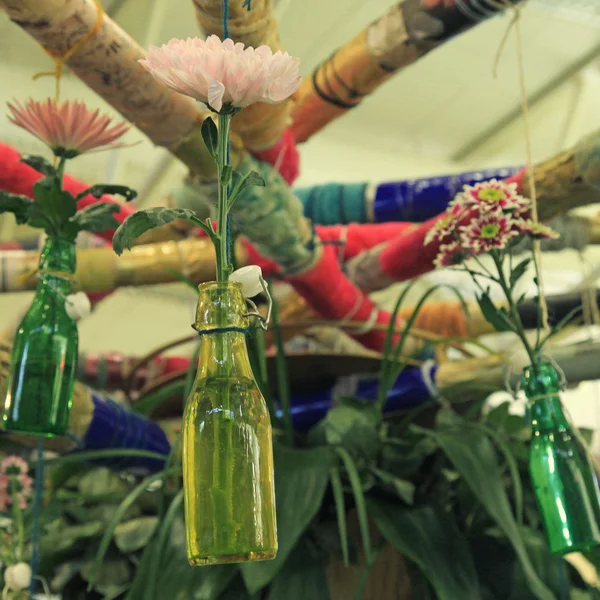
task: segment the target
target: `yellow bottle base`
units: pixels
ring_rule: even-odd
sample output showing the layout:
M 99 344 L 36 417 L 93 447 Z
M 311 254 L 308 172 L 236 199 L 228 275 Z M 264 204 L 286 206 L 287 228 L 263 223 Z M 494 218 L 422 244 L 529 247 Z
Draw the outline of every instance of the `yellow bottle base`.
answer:
M 254 552 L 240 553 L 228 555 L 201 557 L 188 557 L 189 563 L 192 566 L 203 566 L 219 564 L 223 564 L 271 560 L 275 558 L 277 554 L 277 550 L 267 550 L 269 551 Z

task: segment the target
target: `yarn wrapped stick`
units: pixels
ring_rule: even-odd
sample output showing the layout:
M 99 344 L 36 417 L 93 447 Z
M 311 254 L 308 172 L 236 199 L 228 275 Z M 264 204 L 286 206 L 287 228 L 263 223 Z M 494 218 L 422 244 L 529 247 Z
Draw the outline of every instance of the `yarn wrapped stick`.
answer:
M 75 275 L 75 289 L 87 292 L 110 292 L 120 287 L 152 285 L 179 281 L 182 275 L 191 280 L 198 283 L 209 281 L 214 277 L 215 262 L 214 247 L 208 239 L 190 239 L 186 240 L 163 242 L 136 246 L 124 256 L 118 257 L 110 246 L 77 249 L 77 269 Z M 0 251 L 0 292 L 13 292 L 34 289 L 37 283 L 36 279 L 33 275 L 36 271 L 39 260 L 39 251 L 15 250 Z M 245 251 L 241 240 L 236 246 L 241 264 L 245 264 Z
M 155 80 L 138 62 L 145 54 L 140 46 L 104 13 L 99 1 L 95 0 L 0 0 L 0 7 L 6 11 L 10 19 L 37 41 L 54 59 L 59 70 L 65 65 L 85 83 L 150 138 L 153 143 L 168 149 L 193 171 L 209 179 L 213 178 L 216 171 L 214 162 L 203 142 L 200 130 L 204 116 L 192 99 L 175 93 Z
M 479 22 L 503 9 L 502 3 L 485 0 L 464 0 L 453 2 L 445 0 L 406 0 L 394 6 L 382 17 L 370 25 L 316 68 L 312 74 L 306 77 L 295 98 L 296 102 L 292 114 L 293 123 L 292 132 L 299 142 L 305 141 L 332 121 L 359 104 L 362 99 L 376 89 L 401 69 L 413 63 L 426 54 Z
M 146 451 L 167 456 L 172 445 L 160 425 L 92 391 L 79 383 L 75 383 L 69 421 L 69 436 L 49 438 L 44 443 L 45 449 L 60 452 L 77 452 L 89 450 L 122 449 L 132 449 Z M 103 463 L 113 467 L 141 472 L 157 471 L 164 467 L 164 459 L 150 457 L 116 456 L 109 459 L 103 459 Z M 10 366 L 11 345 L 7 340 L 0 340 L 0 389 L 5 389 Z M 14 434 L 4 434 L 0 434 L 24 445 L 36 445 L 38 440 L 34 437 Z

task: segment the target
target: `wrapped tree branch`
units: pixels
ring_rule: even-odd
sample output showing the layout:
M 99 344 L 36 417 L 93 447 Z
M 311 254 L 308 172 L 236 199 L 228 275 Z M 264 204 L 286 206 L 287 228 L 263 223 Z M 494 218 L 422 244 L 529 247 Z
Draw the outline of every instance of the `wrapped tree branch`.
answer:
M 251 151 L 260 151 L 271 147 L 279 141 L 290 121 L 291 100 L 287 100 L 278 104 L 257 103 L 246 108 L 232 119 L 232 130 L 239 134 L 246 148 Z M 250 11 L 245 1 L 229 2 L 229 13 L 228 26 L 230 38 L 235 42 L 240 42 L 247 46 L 257 47 L 265 44 L 275 52 L 282 50 L 276 21 L 273 13 L 271 0 L 252 0 Z M 193 0 L 199 25 L 202 31 L 207 35 L 215 34 L 223 40 L 223 0 Z
M 215 165 L 202 140 L 200 126 L 205 115 L 199 111 L 195 102 L 190 98 L 179 95 L 158 83 L 137 61 L 144 57 L 144 50 L 103 12 L 100 4 L 90 0 L 0 0 L 0 7 L 6 11 L 10 19 L 32 36 L 43 48 L 59 62 L 63 61 L 80 79 L 150 138 L 156 144 L 167 148 L 195 172 L 210 178 L 214 177 Z
M 362 99 L 390 78 L 399 70 L 413 63 L 432 50 L 500 10 L 502 3 L 483 0 L 464 0 L 453 2 L 445 0 L 406 0 L 394 6 L 381 18 L 369 26 L 317 67 L 311 75 L 306 77 L 296 96 L 296 103 L 292 115 L 293 122 L 292 131 L 298 141 L 305 141 L 329 123 L 360 103 Z

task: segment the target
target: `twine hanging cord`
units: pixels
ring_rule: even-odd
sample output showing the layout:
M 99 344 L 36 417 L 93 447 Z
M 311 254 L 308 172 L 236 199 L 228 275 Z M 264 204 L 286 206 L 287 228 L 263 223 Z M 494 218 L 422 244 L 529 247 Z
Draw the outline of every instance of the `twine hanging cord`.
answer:
M 97 16 L 93 27 L 84 35 L 69 49 L 63 55 L 57 55 L 47 51 L 49 55 L 55 63 L 55 69 L 51 71 L 38 72 L 33 75 L 32 79 L 36 80 L 41 77 L 48 76 L 52 76 L 56 77 L 56 99 L 58 102 L 60 89 L 60 82 L 64 69 L 65 63 L 89 41 L 96 36 L 100 29 L 104 18 L 104 9 L 98 0 L 93 0 L 97 10 Z

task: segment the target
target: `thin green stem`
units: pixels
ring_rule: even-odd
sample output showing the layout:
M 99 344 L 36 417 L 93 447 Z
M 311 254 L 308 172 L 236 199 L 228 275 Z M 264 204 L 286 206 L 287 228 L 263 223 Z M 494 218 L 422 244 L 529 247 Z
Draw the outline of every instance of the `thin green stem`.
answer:
M 532 366 L 536 364 L 535 353 L 527 339 L 525 329 L 523 325 L 516 305 L 513 298 L 511 288 L 506 279 L 502 266 L 502 258 L 492 251 L 491 255 L 497 268 L 499 277 L 498 282 L 504 293 L 509 306 L 509 310 L 515 330 L 515 332 L 520 338 L 531 361 Z
M 218 197 L 217 201 L 218 217 L 218 243 L 215 248 L 216 252 L 217 266 L 216 278 L 218 282 L 224 282 L 228 280 L 230 263 L 227 259 L 227 223 L 228 219 L 227 200 L 228 182 L 223 178 L 224 167 L 227 166 L 227 144 L 228 144 L 231 115 L 218 113 L 218 137 L 217 160 L 218 182 Z
M 485 272 L 485 276 L 495 281 L 497 281 L 497 279 L 493 274 L 485 265 L 479 258 L 477 255 L 473 255 L 472 257 L 479 266 Z M 484 274 L 480 274 L 478 275 L 482 275 Z
M 63 157 L 60 157 L 58 165 L 56 170 L 56 174 L 59 184 L 60 189 L 62 189 L 62 184 L 64 172 L 65 167 L 67 158 Z
M 13 515 L 17 529 L 17 542 L 15 555 L 18 561 L 23 560 L 23 552 L 25 540 L 23 517 L 22 511 L 19 502 L 19 496 L 18 483 L 16 477 L 12 477 L 11 480 L 11 491 Z

